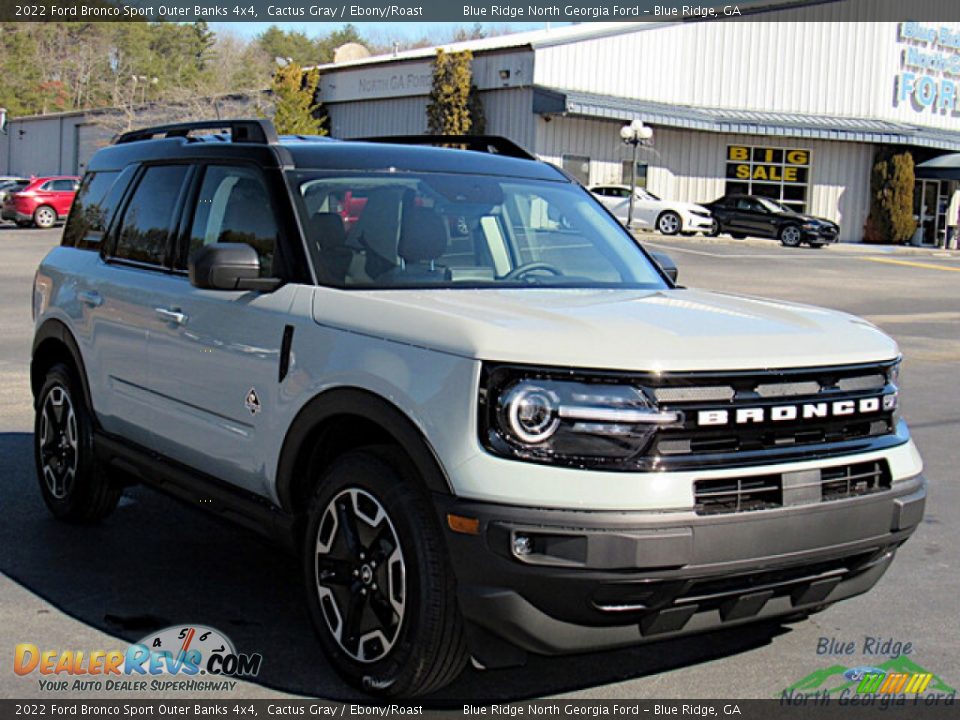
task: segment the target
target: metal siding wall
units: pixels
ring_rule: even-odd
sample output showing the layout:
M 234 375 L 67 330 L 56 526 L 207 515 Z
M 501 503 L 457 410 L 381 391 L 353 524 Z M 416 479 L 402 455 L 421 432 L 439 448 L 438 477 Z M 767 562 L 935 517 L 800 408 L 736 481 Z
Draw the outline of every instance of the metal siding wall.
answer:
M 345 138 L 377 135 L 420 134 L 427 132 L 426 109 L 430 99 L 425 96 L 339 103 L 327 105 L 331 120 L 332 137 Z M 506 89 L 481 93 L 487 124 L 487 133 L 505 136 L 531 150 L 534 145 L 534 125 L 536 118 L 532 112 L 532 89 Z
M 331 120 L 331 135 L 336 138 L 347 138 L 380 135 L 418 134 L 426 132 L 426 108 L 429 98 L 421 96 L 357 102 L 340 103 L 327 105 Z
M 113 134 L 110 130 L 98 125 L 89 123 L 85 124 L 77 123 L 76 128 L 77 154 L 77 174 L 83 174 L 90 159 L 96 151 L 109 144 Z
M 60 118 L 50 118 L 19 122 L 15 120 L 9 123 L 8 130 L 12 137 L 10 148 L 10 169 L 11 173 L 29 176 L 55 175 L 60 173 L 61 154 Z M 24 134 L 20 134 L 21 129 Z
M 481 97 L 487 122 L 486 130 L 488 134 L 500 135 L 506 137 L 532 152 L 536 144 L 536 127 L 538 122 L 543 122 L 532 112 L 533 94 L 532 89 L 512 89 L 508 90 L 483 92 Z
M 534 76 L 537 85 L 686 105 L 888 119 L 937 128 L 957 129 L 959 116 L 915 111 L 907 104 L 894 106 L 895 83 L 905 43 L 897 43 L 898 23 L 840 21 L 849 3 L 828 3 L 796 11 L 778 11 L 766 22 L 693 23 L 652 25 L 626 34 L 536 49 Z M 812 21 L 787 22 L 801 13 Z M 871 0 L 870 8 L 874 2 L 897 6 L 889 0 Z M 862 5 L 866 0 L 849 0 Z
M 841 241 L 860 241 L 869 199 L 869 176 L 874 150 L 872 145 L 856 143 L 816 141 L 799 138 L 771 138 L 655 128 L 654 147 L 640 149 L 637 160 L 648 164 L 648 188 L 663 198 L 693 202 L 709 202 L 724 193 L 726 150 L 728 144 L 762 145 L 808 149 L 813 153 L 808 196 L 808 212 L 837 221 L 841 227 Z M 585 118 L 559 117 L 548 123 L 540 119 L 537 124 L 537 149 L 541 158 L 558 164 L 563 154 L 587 155 L 591 160 L 590 183 L 620 182 L 622 161 L 631 159 L 631 151 L 618 138 L 620 123 Z

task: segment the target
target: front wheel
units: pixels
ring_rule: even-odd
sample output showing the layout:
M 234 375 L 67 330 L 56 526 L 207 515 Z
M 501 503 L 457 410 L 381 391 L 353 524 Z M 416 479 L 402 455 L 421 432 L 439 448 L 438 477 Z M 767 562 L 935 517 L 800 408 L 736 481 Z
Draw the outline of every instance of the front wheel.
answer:
M 54 209 L 49 206 L 44 205 L 37 208 L 33 215 L 33 221 L 36 226 L 41 229 L 49 229 L 55 225 L 57 218 L 57 214 Z
M 94 458 L 92 417 L 85 403 L 80 384 L 72 370 L 63 364 L 57 364 L 48 371 L 37 402 L 34 437 L 36 470 L 43 499 L 54 516 L 67 522 L 95 522 L 109 515 L 118 503 L 123 488 L 110 478 L 106 469 Z
M 780 240 L 783 245 L 789 247 L 798 247 L 802 241 L 802 234 L 800 228 L 795 225 L 785 225 L 780 232 Z
M 673 211 L 666 211 L 659 216 L 656 223 L 657 230 L 665 235 L 676 235 L 682 229 L 682 221 L 679 215 Z
M 323 649 L 334 668 L 349 682 L 364 691 L 390 697 L 422 695 L 444 686 L 460 674 L 468 658 L 452 573 L 440 531 L 427 495 L 396 452 L 386 447 L 351 452 L 336 460 L 321 479 L 309 507 L 304 549 L 304 570 L 310 614 Z
M 713 219 L 712 223 L 709 229 L 703 233 L 710 237 L 717 237 L 720 233 L 720 226 L 717 220 Z

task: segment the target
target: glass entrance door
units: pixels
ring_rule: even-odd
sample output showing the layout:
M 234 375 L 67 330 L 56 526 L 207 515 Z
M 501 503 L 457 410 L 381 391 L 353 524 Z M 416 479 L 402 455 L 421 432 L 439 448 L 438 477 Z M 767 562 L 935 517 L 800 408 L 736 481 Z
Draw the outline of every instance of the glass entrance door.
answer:
M 918 180 L 915 185 L 914 202 L 914 213 L 918 222 L 918 227 L 913 239 L 913 244 L 933 246 L 937 243 L 938 235 L 944 229 L 940 226 L 944 218 L 940 210 L 941 199 L 940 190 L 940 180 Z

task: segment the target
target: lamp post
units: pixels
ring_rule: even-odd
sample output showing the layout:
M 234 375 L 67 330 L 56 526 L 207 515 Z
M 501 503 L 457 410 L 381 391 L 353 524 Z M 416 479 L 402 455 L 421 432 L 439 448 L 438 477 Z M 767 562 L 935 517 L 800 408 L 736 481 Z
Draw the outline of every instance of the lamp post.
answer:
M 620 131 L 620 136 L 623 142 L 632 146 L 632 157 L 631 172 L 630 195 L 626 228 L 631 229 L 634 211 L 635 197 L 636 170 L 638 147 L 649 143 L 653 136 L 653 130 L 639 119 L 634 119 L 631 123 L 622 127 Z

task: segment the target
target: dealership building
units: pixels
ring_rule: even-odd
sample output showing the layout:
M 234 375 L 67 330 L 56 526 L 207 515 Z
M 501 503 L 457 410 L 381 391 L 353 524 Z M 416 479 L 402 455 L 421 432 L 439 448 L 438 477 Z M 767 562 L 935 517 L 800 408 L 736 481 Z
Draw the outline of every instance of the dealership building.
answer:
M 850 3 L 824 2 L 807 7 L 770 11 L 749 20 L 721 22 L 591 23 L 445 45 L 449 51 L 470 50 L 473 54 L 473 80 L 482 95 L 487 133 L 506 136 L 544 159 L 562 166 L 585 184 L 628 182 L 632 171 L 651 192 L 665 198 L 705 203 L 732 191 L 768 196 L 800 210 L 839 222 L 842 241 L 860 241 L 868 209 L 871 170 L 879 148 L 909 149 L 918 163 L 944 153 L 960 151 L 960 22 L 850 22 Z M 338 138 L 425 133 L 435 47 L 322 66 L 321 97 L 329 112 L 331 134 Z M 945 212 L 957 180 L 917 180 L 914 211 L 921 223 L 914 242 L 932 245 L 944 236 Z M 620 127 L 638 118 L 653 129 L 652 141 L 639 149 L 636 168 L 632 168 L 632 148 L 620 141 Z M 18 121 L 13 119 L 9 137 L 0 139 L 0 174 L 10 162 Z M 81 140 L 69 147 L 76 166 L 59 166 L 62 171 L 80 170 L 85 160 Z

